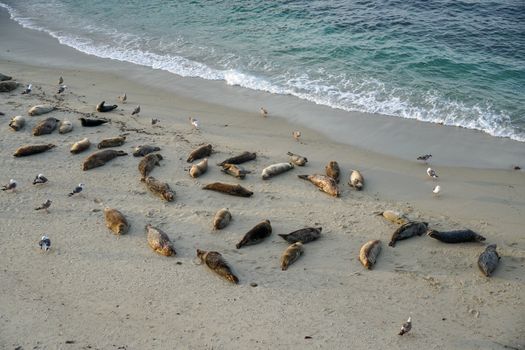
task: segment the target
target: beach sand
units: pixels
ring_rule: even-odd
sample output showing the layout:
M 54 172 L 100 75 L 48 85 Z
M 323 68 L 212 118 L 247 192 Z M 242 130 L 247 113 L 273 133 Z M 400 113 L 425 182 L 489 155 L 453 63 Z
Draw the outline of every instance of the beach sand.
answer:
M 525 314 L 524 297 L 525 238 L 523 234 L 525 207 L 525 172 L 510 169 L 524 160 L 525 145 L 465 130 L 389 118 L 383 129 L 362 120 L 364 116 L 343 112 L 354 121 L 359 134 L 367 136 L 368 144 L 346 142 L 304 125 L 295 117 L 286 120 L 281 110 L 294 104 L 296 110 L 318 111 L 321 107 L 288 97 L 275 97 L 196 79 L 184 79 L 165 72 L 81 54 L 40 33 L 17 26 L 0 11 L 0 73 L 13 76 L 22 85 L 11 93 L 0 93 L 0 172 L 2 185 L 14 177 L 18 182 L 17 192 L 1 192 L 0 348 L 5 349 L 294 349 L 521 349 L 525 348 Z M 469 228 L 488 238 L 485 242 L 447 245 L 424 235 L 400 242 L 393 248 L 387 244 L 396 227 L 375 214 L 386 209 L 404 211 L 410 219 L 429 222 L 431 228 L 442 230 Z M 151 175 L 170 184 L 176 192 L 176 201 L 167 204 L 149 192 L 139 178 L 138 159 L 131 155 L 134 145 L 151 144 L 159 146 L 164 159 Z M 278 259 L 289 244 L 276 235 L 309 226 L 323 226 L 321 239 L 305 245 L 305 254 L 286 271 L 281 271 Z M 126 143 L 117 149 L 130 153 L 94 170 L 82 171 L 81 164 L 101 139 L 126 134 Z M 341 198 L 330 197 L 296 175 L 322 173 L 329 160 L 337 160 L 342 168 Z M 196 261 L 196 248 L 221 252 L 241 281 L 238 286 L 230 284 Z M 438 182 L 425 176 L 427 166 L 414 159 L 426 150 L 406 136 L 421 130 L 430 144 L 445 143 L 450 151 L 434 154 Z M 147 244 L 144 226 L 149 223 L 164 230 L 172 240 L 178 255 L 168 258 L 155 254 Z M 244 151 L 257 152 L 257 160 L 243 164 L 251 173 L 242 181 L 221 173 L 216 163 Z M 186 159 L 190 151 L 207 142 L 214 146 L 207 173 L 196 179 L 189 177 Z M 309 163 L 264 182 L 260 175 L 263 167 L 288 160 L 287 151 L 307 156 Z M 266 218 L 272 222 L 273 233 L 264 243 L 236 250 L 235 245 L 250 228 Z M 32 137 L 31 128 L 46 117 L 71 120 L 75 129 L 70 133 Z M 485 278 L 476 267 L 479 254 L 491 243 L 496 243 L 502 259 L 493 277 Z M 132 224 L 129 234 L 117 237 L 106 228 L 102 209 L 107 206 L 120 210 Z M 384 247 L 373 270 L 365 270 L 357 259 L 360 247 L 370 239 L 381 239 Z M 251 198 L 233 197 L 201 189 L 203 185 L 217 181 L 241 184 L 255 193 Z M 58 146 L 45 153 L 24 158 L 12 157 L 17 146 L 49 142 Z M 228 206 L 234 219 L 225 230 L 213 231 L 211 225 L 216 210 Z M 365 177 L 365 189 L 359 193 L 347 185 L 350 169 L 359 169 Z M 108 118 L 112 122 L 96 128 L 82 128 L 78 118 L 85 115 Z M 27 109 L 43 102 L 58 106 L 56 112 L 30 118 Z M 76 155 L 69 153 L 70 145 L 86 136 L 93 142 L 89 151 Z M 26 127 L 17 133 L 8 128 L 9 119 L 17 114 L 26 117 Z M 97 113 L 94 107 L 102 100 L 120 105 L 113 113 Z M 44 233 L 52 240 L 52 249 L 44 254 L 36 244 Z M 414 327 L 408 335 L 398 336 L 401 325 L 411 315 Z M 49 183 L 37 186 L 30 184 L 39 172 L 49 177 Z M 65 77 L 66 93 L 55 97 L 59 75 Z M 66 196 L 80 181 L 86 185 L 81 196 Z M 54 201 L 48 213 L 32 210 L 48 199 Z M 404 140 L 404 144 L 395 146 L 399 155 L 377 151 Z M 194 130 L 187 119 L 191 116 L 200 119 L 200 130 Z M 24 85 L 33 83 L 33 93 L 21 96 Z M 430 191 L 438 183 L 444 192 L 435 198 Z M 258 108 L 266 106 L 271 116 L 262 119 Z M 291 137 L 292 130 L 302 130 L 300 143 Z M 129 100 L 123 105 L 116 97 L 126 91 Z M 142 109 L 139 117 L 130 117 L 136 104 Z M 170 75 L 157 85 L 156 77 Z M 384 135 L 398 135 L 387 143 Z M 158 118 L 160 123 L 152 127 L 151 118 Z M 453 136 L 443 142 L 444 133 Z M 231 101 L 240 101 L 237 109 Z

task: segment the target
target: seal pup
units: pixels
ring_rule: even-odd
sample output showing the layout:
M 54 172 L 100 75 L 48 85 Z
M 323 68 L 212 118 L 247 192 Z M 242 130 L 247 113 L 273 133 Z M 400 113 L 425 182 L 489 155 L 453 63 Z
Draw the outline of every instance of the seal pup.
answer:
M 123 95 L 119 95 L 118 98 L 123 104 L 125 104 L 127 100 L 127 96 L 125 92 Z
M 39 240 L 39 245 L 41 250 L 48 251 L 51 247 L 51 241 L 47 235 L 43 235 L 41 238 L 40 242 Z
M 480 255 L 478 259 L 478 266 L 481 271 L 486 277 L 490 277 L 494 271 L 496 269 L 500 259 L 500 257 L 496 250 L 497 246 L 496 244 L 492 244 L 487 246 L 485 250 Z
M 260 107 L 260 112 L 263 117 L 267 117 L 268 116 L 268 112 L 267 109 L 263 108 L 265 107 Z
M 45 114 L 50 112 L 54 110 L 55 108 L 54 106 L 50 105 L 38 105 L 31 107 L 28 111 L 28 115 L 33 116 Z
M 426 163 L 428 162 L 428 160 L 433 156 L 430 154 L 427 154 L 419 156 L 418 155 L 417 160 L 418 160 L 422 161 Z
M 104 139 L 98 143 L 97 148 L 100 149 L 112 147 L 118 147 L 124 144 L 127 137 L 123 136 L 119 136 L 117 137 L 106 139 Z
M 445 243 L 456 243 L 473 242 L 477 242 L 486 241 L 485 237 L 484 237 L 473 231 L 469 229 L 464 230 L 456 230 L 445 232 L 446 231 L 429 230 L 427 233 L 428 236 L 438 240 Z
M 247 232 L 241 240 L 236 246 L 237 250 L 245 246 L 257 244 L 261 242 L 266 238 L 272 233 L 272 229 L 271 224 L 269 220 L 264 220 L 255 226 Z
M 441 190 L 441 189 L 440 185 L 436 185 L 433 190 L 432 192 L 434 193 L 434 196 L 438 196 L 440 194 Z
M 3 184 L 2 191 L 10 191 L 14 192 L 17 186 L 17 181 L 13 179 L 10 179 L 9 183 L 5 185 L 4 186 Z
M 59 133 L 62 134 L 68 133 L 72 131 L 73 130 L 73 126 L 72 122 L 68 121 L 69 120 L 65 120 L 61 122 L 59 126 Z
M 208 158 L 204 158 L 204 159 L 196 164 L 192 164 L 189 173 L 191 177 L 196 178 L 203 174 L 207 171 L 208 165 Z
M 42 205 L 34 209 L 37 211 L 40 210 L 45 210 L 47 214 L 49 212 L 48 210 L 52 203 L 52 201 L 48 199 L 45 203 L 41 204 Z
M 244 179 L 247 173 L 248 175 L 252 171 L 248 171 L 234 164 L 225 163 L 222 167 L 221 171 L 226 174 L 233 176 L 240 179 Z
M 175 191 L 172 190 L 168 184 L 157 179 L 151 176 L 149 176 L 144 179 L 146 186 L 152 193 L 169 202 L 173 201 L 175 198 Z
M 98 126 L 104 124 L 108 122 L 108 120 L 103 119 L 85 118 L 81 117 L 83 118 L 79 118 L 83 127 L 93 127 Z
M 287 155 L 290 156 L 290 160 L 294 165 L 303 166 L 308 162 L 308 160 L 307 158 L 297 154 L 295 154 L 291 152 L 287 152 Z
M 76 142 L 71 146 L 70 151 L 71 153 L 76 154 L 80 153 L 86 150 L 90 147 L 91 144 L 88 138 L 85 138 L 81 140 Z
M 285 172 L 294 168 L 294 164 L 293 164 L 289 162 L 287 163 L 281 163 L 273 164 L 263 169 L 262 174 L 262 179 L 265 180 Z
M 359 259 L 363 266 L 368 269 L 371 269 L 376 262 L 378 256 L 381 250 L 381 240 L 370 240 L 361 247 L 359 255 Z
M 192 151 L 187 159 L 188 164 L 189 163 L 195 160 L 210 156 L 212 152 L 212 147 L 211 143 L 206 145 L 202 146 Z
M 310 181 L 312 183 L 316 186 L 322 191 L 332 196 L 337 197 L 341 194 L 340 193 L 338 186 L 333 178 L 323 175 L 313 174 L 315 175 L 298 175 L 299 178 Z
M 77 194 L 81 193 L 85 185 L 83 183 L 79 183 L 78 186 L 76 186 L 74 190 L 68 194 L 69 197 L 74 196 L 72 195 Z
M 241 164 L 248 161 L 257 159 L 256 158 L 256 153 L 254 152 L 250 152 L 246 151 L 236 156 L 232 157 L 231 157 L 217 164 L 218 166 L 222 166 L 225 164 Z
M 30 145 L 22 146 L 17 149 L 13 155 L 13 156 L 18 157 L 20 157 L 27 156 L 44 152 L 53 148 L 56 147 L 54 144 L 39 144 L 37 145 Z
M 39 122 L 33 129 L 32 132 L 33 136 L 39 136 L 47 134 L 51 134 L 56 128 L 58 124 L 59 120 L 51 117 Z
M 33 185 L 39 184 L 43 184 L 48 182 L 48 179 L 42 174 L 38 174 L 33 181 Z
M 429 167 L 426 172 L 428 176 L 434 179 L 438 178 L 437 174 L 436 174 L 435 170 Z
M 393 234 L 389 243 L 389 246 L 394 247 L 397 241 L 403 240 L 407 239 L 416 235 L 420 236 L 427 231 L 428 227 L 428 223 L 424 222 L 410 222 L 403 225 L 398 228 Z
M 21 94 L 30 94 L 32 90 L 32 84 L 28 84 L 25 89 Z
M 403 324 L 399 333 L 397 334 L 399 335 L 403 335 L 409 332 L 412 328 L 412 326 L 411 317 L 409 317 L 407 321 Z
M 386 210 L 377 214 L 382 216 L 389 221 L 395 224 L 402 225 L 403 225 L 409 222 L 408 218 L 406 218 L 404 214 L 401 213 L 393 210 Z
M 117 105 L 105 105 L 105 101 L 101 101 L 96 107 L 96 111 L 101 112 L 108 112 L 113 110 L 117 108 L 119 106 Z
M 125 217 L 121 212 L 116 209 L 106 207 L 104 210 L 104 214 L 107 228 L 111 230 L 115 235 L 121 235 L 127 233 L 129 229 L 129 225 Z
M 299 139 L 301 136 L 301 132 L 299 131 L 293 131 L 292 134 L 293 138 L 297 141 L 299 141 Z
M 135 115 L 139 116 L 139 114 L 141 110 L 141 109 L 140 105 L 137 105 L 134 110 L 133 110 L 131 114 L 132 116 Z
M 217 182 L 203 186 L 203 189 L 210 190 L 227 194 L 235 196 L 245 197 L 249 197 L 253 195 L 253 192 L 237 184 L 232 184 Z
M 152 226 L 151 224 L 146 225 L 147 241 L 149 246 L 157 253 L 164 256 L 169 256 L 176 255 L 176 253 L 172 243 L 169 237 L 165 232 L 158 228 Z
M 156 166 L 160 166 L 160 161 L 164 159 L 163 158 L 161 154 L 157 153 L 150 153 L 145 156 L 139 163 L 138 168 L 139 171 L 142 176 L 141 181 L 143 181 L 149 174 L 153 169 Z
M 335 161 L 330 161 L 325 167 L 325 172 L 327 176 L 333 178 L 337 184 L 339 183 L 340 179 L 340 168 L 337 162 Z
M 198 130 L 199 128 L 199 123 L 198 119 L 191 117 L 189 117 L 190 124 L 191 124 L 194 129 Z
M 234 275 L 229 266 L 221 254 L 215 251 L 205 251 L 198 249 L 196 251 L 198 258 L 217 274 L 229 281 L 233 283 L 237 284 L 239 281 L 238 277 Z
M 281 270 L 283 271 L 287 270 L 289 266 L 295 262 L 302 254 L 304 250 L 303 249 L 303 245 L 301 242 L 297 242 L 292 244 L 285 250 L 280 259 Z
M 14 131 L 18 131 L 23 128 L 23 127 L 25 124 L 25 118 L 24 118 L 21 116 L 16 116 L 12 118 L 9 124 L 9 128 L 10 126 Z
M 0 92 L 9 92 L 15 90 L 18 86 L 19 85 L 17 82 L 13 81 L 1 81 L 0 84 Z
M 351 173 L 350 178 L 348 183 L 350 187 L 352 187 L 357 190 L 362 190 L 364 183 L 364 179 L 361 173 L 357 170 L 352 170 Z
M 142 145 L 135 147 L 135 148 L 133 152 L 133 156 L 138 157 L 142 157 L 154 152 L 157 152 L 161 150 L 160 147 L 153 146 L 149 145 Z
M 85 159 L 82 166 L 82 170 L 86 171 L 87 170 L 91 169 L 105 165 L 109 161 L 120 156 L 126 156 L 127 154 L 125 151 L 108 149 L 106 150 L 99 151 L 92 154 Z
M 226 208 L 221 208 L 215 215 L 213 221 L 213 229 L 216 230 L 220 230 L 226 227 L 230 222 L 232 218 L 230 211 Z
M 309 227 L 300 229 L 287 234 L 277 234 L 289 243 L 293 243 L 300 242 L 304 244 L 317 240 L 320 236 L 322 231 L 322 227 Z

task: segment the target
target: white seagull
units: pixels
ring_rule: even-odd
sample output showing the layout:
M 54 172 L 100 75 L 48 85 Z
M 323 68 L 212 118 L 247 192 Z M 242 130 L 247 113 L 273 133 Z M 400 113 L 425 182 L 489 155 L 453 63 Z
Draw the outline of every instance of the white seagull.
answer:
M 403 335 L 409 332 L 411 329 L 412 328 L 411 317 L 409 317 L 407 321 L 402 325 L 401 330 L 399 333 L 399 335 Z
M 27 94 L 31 93 L 32 89 L 32 84 L 28 84 L 26 88 L 22 93 L 23 94 Z
M 263 107 L 261 107 L 260 110 L 261 114 L 263 117 L 267 117 L 268 115 L 268 111 Z
M 141 108 L 139 104 L 134 110 L 133 109 L 132 115 L 136 115 L 138 116 L 141 110 Z
M 66 85 L 60 85 L 58 90 L 58 94 L 62 94 L 60 93 L 64 92 L 67 87 Z
M 440 193 L 441 189 L 440 185 L 436 185 L 434 189 L 433 188 L 433 192 L 436 196 L 437 195 Z
M 81 192 L 82 192 L 83 188 L 85 185 L 82 183 L 80 183 L 72 192 L 67 195 L 70 196 L 70 197 Z
M 122 103 L 126 103 L 127 97 L 126 93 L 122 94 L 124 95 L 118 96 L 118 98 Z
M 199 123 L 198 119 L 191 117 L 189 117 L 189 120 L 192 126 L 197 130 L 199 129 Z
M 10 190 L 14 191 L 17 186 L 17 181 L 13 179 L 10 179 L 9 183 L 6 185 L 4 185 L 2 189 L 3 191 Z
M 299 131 L 294 131 L 293 130 L 292 135 L 296 141 L 299 141 L 299 139 L 301 136 L 301 132 Z
M 49 180 L 42 174 L 38 174 L 35 178 L 33 182 L 34 185 L 39 184 L 43 184 L 47 182 Z
M 429 167 L 427 170 L 427 175 L 430 177 L 435 178 L 433 179 L 438 178 L 437 174 L 436 173 L 433 169 Z
M 46 235 L 44 235 L 39 242 L 39 245 L 41 249 L 47 251 L 49 250 L 51 246 L 51 242 L 48 236 Z

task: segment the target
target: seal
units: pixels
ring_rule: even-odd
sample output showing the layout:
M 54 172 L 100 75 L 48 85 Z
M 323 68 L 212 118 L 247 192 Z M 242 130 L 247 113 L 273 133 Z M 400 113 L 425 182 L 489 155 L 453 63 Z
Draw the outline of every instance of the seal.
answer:
M 89 118 L 85 118 L 81 117 L 83 118 L 79 118 L 83 127 L 95 127 L 104 124 L 108 122 L 108 120 L 102 119 Z
M 248 171 L 234 164 L 226 163 L 222 165 L 222 167 L 221 171 L 226 174 L 233 176 L 240 179 L 244 179 L 247 173 L 248 175 L 252 171 Z
M 352 170 L 350 177 L 349 183 L 348 183 L 350 187 L 352 187 L 357 190 L 362 190 L 364 183 L 364 179 L 362 175 L 359 171 L 355 170 Z
M 203 174 L 207 171 L 208 165 L 208 158 L 204 158 L 203 160 L 196 164 L 193 164 L 190 169 L 189 173 L 191 177 L 196 178 Z
M 220 230 L 226 227 L 230 222 L 232 218 L 230 211 L 226 208 L 221 208 L 215 215 L 213 221 L 213 228 L 216 230 Z
M 277 234 L 281 237 L 287 241 L 287 242 L 292 243 L 300 242 L 304 244 L 317 240 L 320 236 L 322 231 L 322 227 L 308 227 L 306 228 L 300 229 L 292 232 L 288 234 Z
M 73 126 L 72 122 L 68 121 L 69 120 L 65 120 L 61 122 L 59 126 L 59 133 L 62 134 L 68 133 L 72 131 L 73 130 Z
M 481 271 L 486 277 L 490 277 L 497 267 L 499 263 L 500 257 L 496 250 L 497 246 L 496 244 L 492 244 L 487 246 L 484 252 L 481 253 L 478 259 L 478 266 Z
M 13 81 L 1 81 L 0 84 L 0 92 L 9 92 L 15 90 L 19 85 L 17 82 Z
M 444 232 L 446 231 L 428 230 L 427 235 L 442 242 L 447 243 L 456 243 L 473 242 L 477 242 L 486 241 L 485 237 L 484 237 L 473 231 L 469 229 L 464 230 L 456 230 L 450 231 Z
M 11 76 L 5 75 L 1 73 L 0 74 L 0 81 L 4 81 L 11 80 L 12 78 Z
M 277 175 L 285 172 L 294 168 L 294 165 L 291 163 L 278 163 L 269 166 L 263 169 L 262 174 L 262 180 L 266 180 Z
M 256 153 L 254 152 L 250 152 L 246 151 L 238 155 L 227 159 L 217 164 L 218 166 L 222 166 L 225 164 L 241 164 L 251 160 L 255 160 L 256 158 Z
M 340 179 L 340 168 L 337 162 L 335 161 L 330 161 L 325 167 L 325 172 L 327 176 L 333 178 L 337 184 L 339 183 Z
M 232 184 L 217 182 L 203 186 L 203 189 L 210 190 L 227 194 L 234 196 L 249 197 L 253 195 L 253 192 L 237 184 Z
M 164 159 L 163 158 L 161 154 L 157 153 L 152 153 L 147 155 L 139 162 L 138 169 L 139 171 L 142 176 L 141 180 L 142 182 L 146 178 L 156 165 L 160 167 L 160 161 Z
M 13 156 L 18 157 L 22 157 L 40 153 L 44 152 L 53 148 L 56 147 L 54 144 L 39 144 L 37 145 L 29 145 L 23 146 L 18 148 L 13 155 Z
M 340 193 L 338 186 L 333 178 L 329 177 L 325 175 L 313 174 L 315 175 L 298 175 L 299 178 L 310 181 L 312 183 L 316 186 L 322 191 L 332 196 L 337 197 L 341 194 Z
M 397 241 L 407 239 L 416 235 L 420 236 L 427 231 L 428 227 L 428 223 L 424 222 L 410 222 L 403 225 L 398 228 L 393 234 L 389 243 L 389 246 L 394 247 Z
M 261 242 L 266 238 L 272 233 L 272 229 L 271 224 L 269 220 L 265 220 L 255 226 L 247 232 L 241 240 L 236 246 L 237 250 L 245 246 L 257 244 Z
M 195 160 L 210 156 L 212 151 L 212 147 L 211 143 L 206 145 L 202 146 L 192 151 L 187 159 L 188 164 L 189 163 Z
M 378 213 L 377 214 L 382 216 L 389 221 L 395 224 L 402 225 L 403 225 L 409 222 L 409 221 L 405 216 L 405 215 L 399 212 L 391 210 L 385 210 L 385 211 Z
M 169 237 L 165 232 L 158 228 L 152 226 L 151 224 L 146 225 L 147 240 L 150 247 L 157 253 L 164 256 L 169 256 L 176 255 L 176 253 L 172 243 Z
M 283 271 L 287 270 L 290 265 L 292 264 L 302 255 L 303 251 L 303 245 L 301 242 L 297 242 L 292 244 L 285 250 L 280 259 L 281 270 Z
M 122 156 L 126 156 L 127 154 L 126 152 L 119 150 L 120 151 L 108 149 L 110 150 L 104 150 L 93 153 L 84 160 L 82 168 L 84 171 L 98 167 L 102 166 L 111 160 L 117 157 Z
M 127 233 L 129 229 L 129 225 L 126 219 L 122 213 L 116 209 L 106 207 L 104 210 L 104 214 L 107 228 L 108 228 L 116 235 L 121 235 Z
M 204 251 L 197 248 L 197 257 L 204 263 L 212 270 L 217 274 L 229 281 L 235 284 L 237 284 L 239 281 L 238 277 L 234 275 L 229 266 L 221 254 L 215 251 Z
M 39 136 L 47 134 L 51 134 L 56 128 L 58 124 L 59 120 L 51 117 L 39 122 L 35 126 L 32 131 L 33 136 Z
M 86 150 L 90 147 L 91 144 L 88 138 L 85 138 L 81 140 L 76 142 L 71 146 L 70 151 L 71 153 L 76 154 L 80 153 Z
M 105 105 L 105 101 L 101 101 L 96 107 L 96 110 L 99 112 L 108 112 L 113 110 L 117 108 L 119 106 L 115 105 Z
M 381 250 L 381 244 L 380 240 L 370 240 L 361 247 L 359 255 L 359 259 L 363 266 L 368 269 L 371 269 L 376 262 L 378 256 Z
M 291 162 L 295 165 L 299 166 L 303 166 L 308 162 L 307 158 L 297 154 L 295 154 L 291 152 L 287 152 L 287 155 L 290 156 L 290 162 Z
M 108 148 L 111 147 L 118 147 L 124 144 L 127 137 L 123 136 L 118 136 L 120 137 L 116 137 L 107 139 L 103 139 L 97 146 L 98 149 Z
M 168 184 L 158 180 L 151 176 L 149 176 L 144 179 L 146 186 L 152 193 L 169 202 L 173 201 L 175 198 L 175 191 L 172 190 Z
M 55 108 L 54 106 L 50 105 L 38 105 L 31 107 L 28 111 L 28 115 L 33 116 L 45 114 L 50 112 L 54 110 Z
M 138 157 L 143 157 L 150 153 L 157 152 L 161 150 L 159 147 L 148 145 L 142 145 L 135 147 L 135 148 L 133 152 L 133 156 Z
M 25 118 L 21 116 L 16 116 L 12 118 L 9 124 L 9 128 L 10 126 L 14 131 L 18 131 L 22 129 L 24 127 L 25 123 Z

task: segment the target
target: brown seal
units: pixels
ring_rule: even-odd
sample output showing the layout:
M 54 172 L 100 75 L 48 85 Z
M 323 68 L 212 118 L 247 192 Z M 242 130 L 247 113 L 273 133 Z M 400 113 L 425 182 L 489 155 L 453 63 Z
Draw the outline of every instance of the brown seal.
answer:
M 334 179 L 336 183 L 339 183 L 340 179 L 340 168 L 337 162 L 335 161 L 330 161 L 325 167 L 325 171 L 326 175 Z
M 150 153 L 157 152 L 161 150 L 159 147 L 148 145 L 141 145 L 134 148 L 133 156 L 138 157 L 143 157 Z
M 385 211 L 377 213 L 377 214 L 382 216 L 389 221 L 395 224 L 402 225 L 408 223 L 409 221 L 405 216 L 405 215 L 399 212 L 391 210 L 385 210 Z
M 104 150 L 93 153 L 84 160 L 82 168 L 84 171 L 98 167 L 102 166 L 111 160 L 117 157 L 122 156 L 126 156 L 127 154 L 126 152 L 119 150 L 120 151 L 108 149 L 110 150 Z
M 428 227 L 428 223 L 424 222 L 410 222 L 403 225 L 398 228 L 393 234 L 389 243 L 389 247 L 390 246 L 394 247 L 397 241 L 407 239 L 416 235 L 420 236 L 427 231 Z
M 29 145 L 23 146 L 18 148 L 12 156 L 19 157 L 27 156 L 44 152 L 53 148 L 56 147 L 54 144 L 39 144 L 37 145 Z
M 28 110 L 28 114 L 31 116 L 33 116 L 45 114 L 50 112 L 54 110 L 55 108 L 54 106 L 50 105 L 37 105 L 32 107 Z
M 281 237 L 290 243 L 294 243 L 299 242 L 305 244 L 318 239 L 320 236 L 322 231 L 322 227 L 309 227 L 301 229 L 292 232 L 288 234 L 277 234 Z
M 227 263 L 224 259 L 220 253 L 213 251 L 204 251 L 197 248 L 197 257 L 204 263 L 212 270 L 219 275 L 229 281 L 236 284 L 240 281 L 233 273 Z
M 266 180 L 277 175 L 285 172 L 294 168 L 294 166 L 292 163 L 288 162 L 289 163 L 279 163 L 271 165 L 263 169 L 262 174 L 262 180 Z
M 105 139 L 99 142 L 97 146 L 100 149 L 114 147 L 118 147 L 124 144 L 127 137 L 123 136 L 119 136 L 113 138 Z
M 70 151 L 71 153 L 76 154 L 80 153 L 86 150 L 90 147 L 91 144 L 88 138 L 85 138 L 81 140 L 77 142 L 76 142 L 71 146 Z
M 496 244 L 492 244 L 487 246 L 484 252 L 482 252 L 478 259 L 478 266 L 481 271 L 485 276 L 490 277 L 497 267 L 499 263 L 500 257 L 496 250 L 497 246 Z
M 217 164 L 218 166 L 222 166 L 225 164 L 241 164 L 248 161 L 257 159 L 256 158 L 256 154 L 255 152 L 251 152 L 245 151 L 239 155 L 232 157 L 229 158 Z
M 427 235 L 442 242 L 447 243 L 454 243 L 475 242 L 479 242 L 487 240 L 483 236 L 469 229 L 464 230 L 443 231 L 431 230 L 427 231 Z
M 50 117 L 36 124 L 32 131 L 33 136 L 39 136 L 47 134 L 51 134 L 56 128 L 58 124 L 59 120 L 55 118 Z
M 236 246 L 237 250 L 244 246 L 256 244 L 260 243 L 272 233 L 272 229 L 271 224 L 269 220 L 265 220 L 255 226 L 245 234 L 241 240 Z
M 362 190 L 362 189 L 364 185 L 364 179 L 362 175 L 359 171 L 355 170 L 352 170 L 349 181 L 349 186 L 350 186 L 357 190 Z
M 226 183 L 215 182 L 207 185 L 202 189 L 215 191 L 235 196 L 245 197 L 249 197 L 253 195 L 253 192 L 245 188 L 240 185 L 236 184 L 235 185 Z
M 281 269 L 283 271 L 287 270 L 289 266 L 293 263 L 300 257 L 303 252 L 303 244 L 300 242 L 296 242 L 291 245 L 285 250 L 280 259 Z
M 216 230 L 220 230 L 226 227 L 230 222 L 232 218 L 230 211 L 226 208 L 221 208 L 215 215 L 213 221 L 213 228 Z
M 139 171 L 142 176 L 141 180 L 142 182 L 146 178 L 156 165 L 160 167 L 160 161 L 164 159 L 163 158 L 161 154 L 157 153 L 151 153 L 147 155 L 139 162 L 138 169 Z
M 187 162 L 191 162 L 195 160 L 210 156 L 212 151 L 212 146 L 211 144 L 207 144 L 196 149 L 191 152 L 187 160 Z
M 290 162 L 298 166 L 303 166 L 308 162 L 307 158 L 297 154 L 295 154 L 291 152 L 287 152 L 287 155 L 290 156 Z
M 360 250 L 359 259 L 365 268 L 370 269 L 374 265 L 381 250 L 381 244 L 380 240 L 371 240 L 366 243 L 362 246 Z
M 151 192 L 163 199 L 169 202 L 173 201 L 175 198 L 175 191 L 172 190 L 168 184 L 158 180 L 151 176 L 149 176 L 144 179 L 144 181 L 147 187 Z
M 71 121 L 65 120 L 61 122 L 59 126 L 59 133 L 62 134 L 68 133 L 72 131 L 73 129 L 73 125 Z
M 203 174 L 207 171 L 208 165 L 208 160 L 209 159 L 205 158 L 204 159 L 196 164 L 193 164 L 190 169 L 189 173 L 191 177 L 196 178 Z
M 115 235 L 119 235 L 127 233 L 129 229 L 129 225 L 126 219 L 122 213 L 116 209 L 110 208 L 105 208 L 104 213 L 106 225 Z
M 222 165 L 222 167 L 221 171 L 226 174 L 233 176 L 240 179 L 244 179 L 246 175 L 247 174 L 252 173 L 234 164 L 226 163 Z
M 169 256 L 176 255 L 176 253 L 172 243 L 168 235 L 164 232 L 158 228 L 152 226 L 149 223 L 146 227 L 147 239 L 149 246 L 157 253 L 164 256 Z
M 12 118 L 9 124 L 9 128 L 10 126 L 14 131 L 18 131 L 23 128 L 23 127 L 25 124 L 25 118 L 24 118 L 21 116 L 16 116 Z
M 299 178 L 310 181 L 312 183 L 316 186 L 322 191 L 332 196 L 337 197 L 341 194 L 340 193 L 338 186 L 333 178 L 329 177 L 325 175 L 313 174 L 315 175 L 298 175 Z

